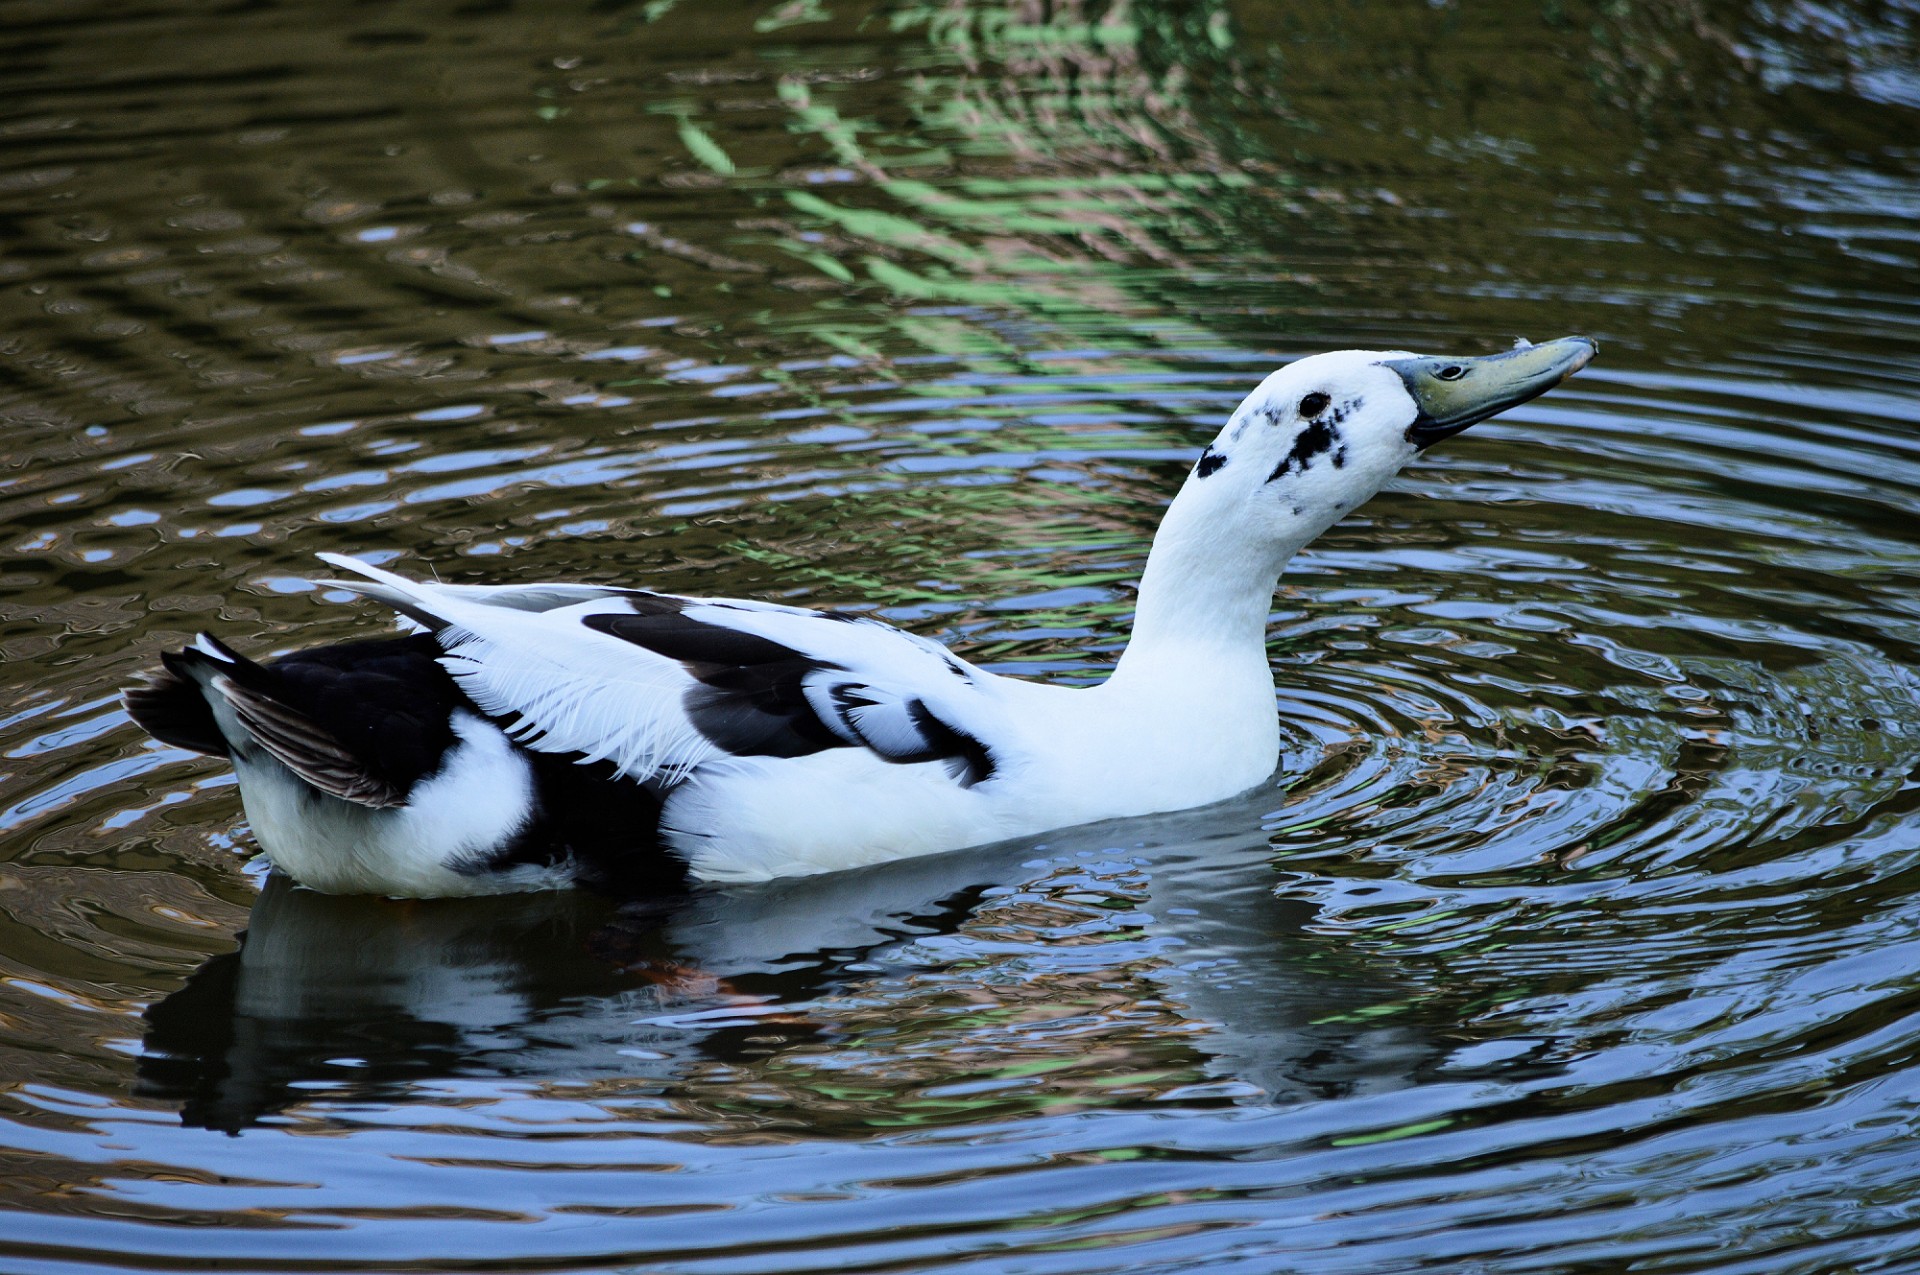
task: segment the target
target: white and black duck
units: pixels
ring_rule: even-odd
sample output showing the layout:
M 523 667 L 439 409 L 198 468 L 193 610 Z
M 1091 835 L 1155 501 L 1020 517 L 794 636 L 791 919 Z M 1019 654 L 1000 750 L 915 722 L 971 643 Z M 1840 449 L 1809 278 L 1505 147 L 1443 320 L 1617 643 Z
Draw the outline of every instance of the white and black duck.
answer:
M 309 887 L 330 892 L 440 897 L 588 884 L 628 893 L 814 873 L 997 841 L 1089 821 L 1185 808 L 1228 798 L 1269 777 L 1280 736 L 1265 636 L 1275 582 L 1291 555 L 1376 492 L 1424 447 L 1554 387 L 1593 358 L 1593 341 L 1574 336 L 1477 359 L 1352 350 L 1304 358 L 1270 375 L 1244 401 L 1197 462 L 1159 528 L 1141 580 L 1130 642 L 1110 677 L 1099 686 L 1069 689 L 978 670 L 936 643 L 864 617 L 757 602 L 585 585 L 463 586 L 413 581 L 342 555 L 321 557 L 356 578 L 344 584 L 420 625 L 412 636 L 312 649 L 258 665 L 206 635 L 125 696 L 132 718 L 162 742 L 232 760 L 253 834 L 273 864 Z

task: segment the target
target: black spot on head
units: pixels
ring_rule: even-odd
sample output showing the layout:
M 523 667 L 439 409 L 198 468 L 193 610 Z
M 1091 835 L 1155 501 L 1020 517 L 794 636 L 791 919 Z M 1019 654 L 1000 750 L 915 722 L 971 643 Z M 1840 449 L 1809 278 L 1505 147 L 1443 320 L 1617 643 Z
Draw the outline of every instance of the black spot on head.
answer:
M 1301 399 L 1298 406 L 1299 415 L 1304 418 L 1312 418 L 1317 416 L 1329 406 L 1331 400 L 1328 394 L 1316 391 L 1308 394 Z
M 1216 452 L 1210 445 L 1202 454 L 1195 467 L 1195 476 L 1203 479 L 1212 475 L 1227 463 L 1228 458 L 1224 453 Z
M 1272 471 L 1267 481 L 1271 482 L 1296 471 L 1303 472 L 1310 468 L 1313 458 L 1342 445 L 1338 432 L 1327 422 L 1315 421 L 1305 426 L 1296 437 L 1289 452 Z

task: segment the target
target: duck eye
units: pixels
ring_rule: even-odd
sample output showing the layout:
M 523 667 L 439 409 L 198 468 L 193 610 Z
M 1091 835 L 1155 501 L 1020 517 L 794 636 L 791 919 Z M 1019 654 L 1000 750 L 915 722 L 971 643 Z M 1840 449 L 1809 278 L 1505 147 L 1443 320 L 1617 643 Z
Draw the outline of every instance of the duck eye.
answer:
M 1466 369 L 1461 365 L 1448 365 L 1437 370 L 1434 375 L 1439 379 L 1445 381 L 1456 381 L 1465 375 Z
M 1313 392 L 1302 398 L 1299 403 L 1298 410 L 1300 416 L 1308 418 L 1317 416 L 1329 406 L 1330 396 L 1321 392 Z

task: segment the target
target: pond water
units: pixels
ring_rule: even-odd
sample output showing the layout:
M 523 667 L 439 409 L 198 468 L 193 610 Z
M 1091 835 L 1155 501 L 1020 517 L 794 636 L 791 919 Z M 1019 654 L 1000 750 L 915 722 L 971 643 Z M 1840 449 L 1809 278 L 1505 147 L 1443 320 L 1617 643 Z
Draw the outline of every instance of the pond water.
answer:
M 0 1163 L 0 1265 L 9 1270 L 1275 1271 L 1859 1271 L 1920 1268 L 1920 13 L 1913 0 L 1767 4 L 750 0 L 117 6 L 4 0 L 0 21 Z M 147 741 L 117 707 L 117 688 L 203 627 L 254 653 L 389 631 L 385 614 L 309 584 L 316 550 L 359 552 L 459 581 L 571 578 L 865 608 L 1004 671 L 1084 681 L 1111 664 L 1158 511 L 1244 390 L 1285 358 L 1354 344 L 1473 354 L 1575 331 L 1599 338 L 1602 358 L 1565 388 L 1437 449 L 1295 563 L 1271 621 L 1287 749 L 1273 785 L 1216 808 L 647 908 L 575 894 L 426 904 L 314 896 L 255 866 L 224 768 Z

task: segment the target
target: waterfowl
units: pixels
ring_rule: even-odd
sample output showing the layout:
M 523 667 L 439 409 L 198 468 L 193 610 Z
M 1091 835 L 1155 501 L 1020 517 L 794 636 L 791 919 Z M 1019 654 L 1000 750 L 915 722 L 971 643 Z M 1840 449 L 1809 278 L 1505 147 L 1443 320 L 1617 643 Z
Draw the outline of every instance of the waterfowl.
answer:
M 1130 642 L 1105 683 L 1074 689 L 995 674 L 970 665 L 939 644 L 861 615 L 583 584 L 468 586 L 415 581 L 346 555 L 319 555 L 351 578 L 336 582 L 396 611 L 415 627 L 407 636 L 298 651 L 263 665 L 205 634 L 124 695 L 131 718 L 161 742 L 231 760 L 254 837 L 273 865 L 317 891 L 411 896 L 465 895 L 587 885 L 629 893 L 808 874 L 971 846 L 1086 822 L 1187 808 L 1229 798 L 1270 777 L 1280 732 L 1265 636 L 1274 585 L 1291 555 L 1378 490 L 1423 448 L 1554 387 L 1594 357 L 1594 341 L 1573 336 L 1475 359 L 1351 350 L 1298 359 L 1262 380 L 1201 454 L 1165 515 L 1142 574 Z

